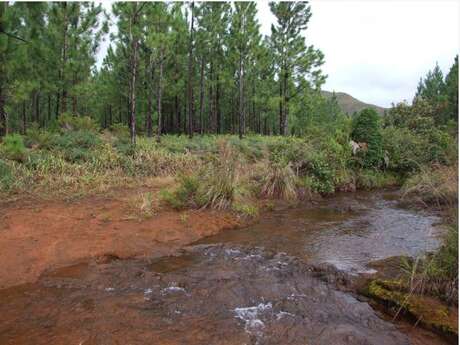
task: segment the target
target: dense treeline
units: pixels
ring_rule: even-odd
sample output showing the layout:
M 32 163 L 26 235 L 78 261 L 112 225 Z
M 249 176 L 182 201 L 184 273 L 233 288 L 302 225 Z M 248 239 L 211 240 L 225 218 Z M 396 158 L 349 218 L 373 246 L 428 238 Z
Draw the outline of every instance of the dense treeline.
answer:
M 255 2 L 169 3 L 142 3 L 138 2 L 114 3 L 109 14 L 104 12 L 100 4 L 81 2 L 31 3 L 5 2 L 0 5 L 0 132 L 17 131 L 25 132 L 32 123 L 44 128 L 52 126 L 61 115 L 66 113 L 75 116 L 90 116 L 105 128 L 124 123 L 131 128 L 133 142 L 137 133 L 144 133 L 149 136 L 171 133 L 233 133 L 242 136 L 248 132 L 267 134 L 301 134 L 306 125 L 323 118 L 334 118 L 339 112 L 335 99 L 325 101 L 318 92 L 326 77 L 322 72 L 323 54 L 312 46 L 307 45 L 303 33 L 312 14 L 307 2 L 276 2 L 269 5 L 277 20 L 269 37 L 262 37 L 256 16 L 257 8 Z M 96 69 L 96 54 L 103 38 L 110 38 L 110 45 L 101 67 Z M 110 21 L 114 30 L 109 34 Z

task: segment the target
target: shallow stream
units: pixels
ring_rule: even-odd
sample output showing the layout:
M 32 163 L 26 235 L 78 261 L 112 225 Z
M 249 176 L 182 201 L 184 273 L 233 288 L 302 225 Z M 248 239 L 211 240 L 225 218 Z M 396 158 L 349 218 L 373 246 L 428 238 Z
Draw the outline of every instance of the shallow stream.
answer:
M 414 337 L 381 316 L 366 303 L 326 282 L 318 276 L 317 265 L 329 264 L 345 274 L 354 275 L 373 273 L 367 265 L 373 261 L 400 255 L 416 256 L 439 247 L 439 229 L 434 225 L 440 221 L 435 215 L 409 210 L 399 206 L 396 192 L 341 194 L 318 202 L 314 205 L 272 211 L 257 223 L 245 228 L 225 231 L 186 248 L 177 256 L 149 259 L 111 260 L 80 263 L 43 274 L 37 283 L 0 290 L 0 344 L 217 344 L 328 344 L 431 344 L 437 342 L 421 333 Z

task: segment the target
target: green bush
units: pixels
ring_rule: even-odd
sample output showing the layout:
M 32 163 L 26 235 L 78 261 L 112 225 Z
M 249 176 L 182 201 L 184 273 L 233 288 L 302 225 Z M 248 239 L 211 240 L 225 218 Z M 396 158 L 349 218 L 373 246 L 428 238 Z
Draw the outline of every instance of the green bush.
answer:
M 353 120 L 351 137 L 355 142 L 366 143 L 368 146 L 367 151 L 363 152 L 362 157 L 361 165 L 366 168 L 379 167 L 383 161 L 383 150 L 381 128 L 380 118 L 377 112 L 374 109 L 368 108 L 361 111 Z
M 426 159 L 426 140 L 407 128 L 387 127 L 382 131 L 383 135 L 383 147 L 387 157 L 387 164 L 386 168 L 392 171 L 405 174 L 410 173 L 419 169 L 421 165 L 425 163 Z
M 196 175 L 181 175 L 177 177 L 179 186 L 175 190 L 171 191 L 165 189 L 160 191 L 160 200 L 166 204 L 177 210 L 182 209 L 188 207 L 196 207 L 200 206 L 203 202 L 198 196 L 198 190 L 200 183 Z
M 39 148 L 48 149 L 52 148 L 52 144 L 55 137 L 55 133 L 45 130 L 38 128 L 38 126 L 34 126 L 28 129 L 24 138 L 25 145 L 30 148 Z
M 10 166 L 4 161 L 0 159 L 0 189 L 3 190 L 9 190 L 11 187 L 14 181 L 12 172 Z
M 391 187 L 397 186 L 401 184 L 400 178 L 392 173 L 369 169 L 357 171 L 356 184 L 357 188 L 362 189 L 368 190 L 380 188 Z
M 26 148 L 24 144 L 22 136 L 18 134 L 10 134 L 4 137 L 3 142 L 1 148 L 3 155 L 8 159 L 17 161 L 22 162 L 26 158 L 27 152 Z
M 71 131 L 92 131 L 94 132 L 99 130 L 99 126 L 93 119 L 88 116 L 75 116 L 68 113 L 64 113 L 59 116 L 58 121 L 59 126 L 66 131 L 70 130 Z
M 53 147 L 61 149 L 65 149 L 76 148 L 86 149 L 93 148 L 101 144 L 102 141 L 98 135 L 90 131 L 86 130 L 78 130 L 76 131 L 70 131 L 56 137 L 52 143 Z

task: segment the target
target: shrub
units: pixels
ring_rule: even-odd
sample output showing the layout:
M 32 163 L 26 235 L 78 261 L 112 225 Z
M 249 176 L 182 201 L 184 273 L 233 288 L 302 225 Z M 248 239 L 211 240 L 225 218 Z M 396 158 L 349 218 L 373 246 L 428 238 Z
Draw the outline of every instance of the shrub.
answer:
M 4 161 L 0 159 L 0 189 L 4 190 L 8 190 L 12 187 L 11 186 L 14 181 L 12 171 L 10 166 Z
M 99 126 L 94 120 L 87 116 L 75 116 L 71 114 L 67 113 L 62 113 L 58 119 L 58 123 L 61 128 L 66 131 L 70 130 L 71 131 L 80 131 L 78 130 L 87 131 L 99 131 Z
M 55 135 L 53 132 L 45 130 L 40 129 L 36 126 L 35 126 L 28 129 L 24 138 L 25 144 L 28 148 L 41 148 L 48 149 L 52 148 L 52 145 Z
M 112 125 L 111 124 L 110 131 L 118 138 L 128 139 L 130 138 L 130 134 L 129 129 L 125 124 L 117 123 Z
M 367 143 L 368 147 L 367 151 L 363 153 L 362 166 L 367 168 L 380 166 L 383 160 L 383 151 L 380 118 L 377 112 L 374 109 L 368 108 L 361 111 L 353 120 L 353 127 L 351 136 L 354 141 Z
M 199 185 L 199 181 L 196 175 L 181 175 L 177 177 L 178 181 L 178 186 L 175 190 L 171 191 L 165 190 L 160 191 L 160 200 L 173 208 L 178 210 L 187 207 L 198 207 L 201 203 L 197 196 Z
M 371 169 L 367 169 L 365 170 L 361 170 L 357 172 L 356 180 L 356 184 L 357 188 L 367 190 L 388 187 L 396 186 L 400 185 L 400 181 L 398 177 L 392 173 L 379 171 Z
M 57 137 L 55 139 L 53 143 L 53 147 L 56 147 L 62 149 L 67 149 L 71 148 L 76 147 L 87 149 L 95 147 L 101 143 L 101 139 L 97 135 L 92 132 L 84 130 L 80 130 L 76 131 L 68 132 Z
M 335 173 L 330 167 L 327 161 L 321 154 L 317 154 L 310 163 L 311 187 L 313 191 L 323 194 L 333 193 L 335 189 L 334 180 Z
M 26 158 L 27 152 L 23 140 L 22 136 L 18 134 L 9 134 L 3 138 L 3 143 L 1 148 L 4 155 L 7 159 L 13 160 L 21 162 Z

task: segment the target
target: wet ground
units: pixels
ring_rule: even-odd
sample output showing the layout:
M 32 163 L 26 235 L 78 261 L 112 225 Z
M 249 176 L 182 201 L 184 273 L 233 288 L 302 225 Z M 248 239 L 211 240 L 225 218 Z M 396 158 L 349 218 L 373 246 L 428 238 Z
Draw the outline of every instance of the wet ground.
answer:
M 285 210 L 275 210 L 256 224 L 244 229 L 225 231 L 186 248 L 177 256 L 152 259 L 130 259 L 120 260 L 115 257 L 79 263 L 43 274 L 37 282 L 0 290 L 0 344 L 254 344 L 436 344 L 442 341 L 423 332 L 414 334 L 413 328 L 404 329 L 383 318 L 366 303 L 343 291 L 318 275 L 318 265 L 330 264 L 347 274 L 369 273 L 368 262 L 396 255 L 417 255 L 436 248 L 439 244 L 439 232 L 433 224 L 439 221 L 435 216 L 400 208 L 394 192 L 347 194 L 324 200 L 315 205 Z

